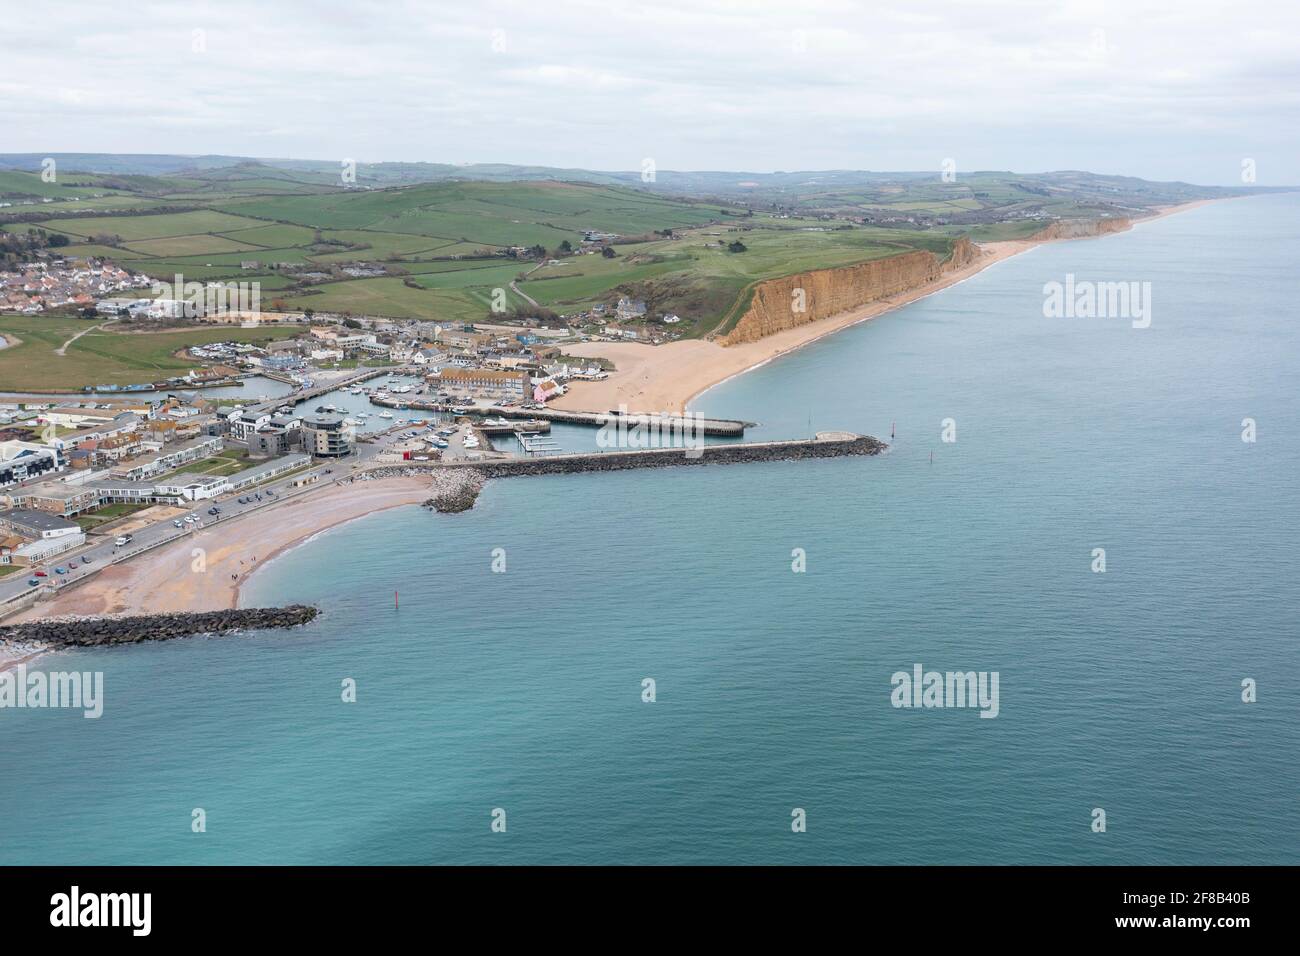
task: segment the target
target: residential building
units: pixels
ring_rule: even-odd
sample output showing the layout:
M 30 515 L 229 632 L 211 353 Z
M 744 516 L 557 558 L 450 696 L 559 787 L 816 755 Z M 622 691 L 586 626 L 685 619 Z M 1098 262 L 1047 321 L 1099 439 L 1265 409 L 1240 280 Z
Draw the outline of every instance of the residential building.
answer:
M 163 446 L 154 452 L 140 459 L 123 462 L 111 472 L 115 478 L 131 481 L 139 481 L 157 476 L 191 462 L 200 460 L 220 453 L 225 445 L 219 436 L 202 436 L 192 440 Z
M 618 302 L 615 310 L 616 316 L 620 321 L 625 321 L 642 318 L 646 315 L 647 309 L 646 303 L 641 300 L 636 300 L 626 297 L 621 297 Z
M 5 487 L 51 472 L 57 471 L 61 466 L 59 451 L 52 447 L 19 440 L 0 441 L 0 487 Z
M 442 369 L 426 376 L 427 380 L 444 390 L 468 391 L 487 398 L 526 400 L 532 393 L 530 376 L 527 371 L 486 369 L 482 368 L 451 368 Z
M 99 495 L 94 489 L 81 484 L 57 480 L 52 480 L 19 487 L 3 496 L 12 508 L 29 509 L 67 518 L 98 507 L 100 503 Z
M 229 490 L 239 491 L 272 479 L 292 471 L 309 466 L 312 460 L 311 454 L 300 453 L 283 456 L 271 461 L 256 465 L 238 472 L 227 479 Z
M 154 485 L 154 495 L 160 499 L 169 498 L 179 503 L 183 501 L 198 501 L 214 498 L 232 489 L 228 477 L 205 475 L 194 473 L 180 473 Z
M 231 437 L 238 441 L 248 441 L 252 434 L 271 423 L 272 416 L 270 412 L 255 411 L 247 412 L 236 411 L 230 418 L 230 429 Z
M 11 543 L 10 564 L 33 564 L 85 544 L 86 537 L 77 524 L 64 518 L 44 512 L 27 509 L 14 509 L 0 513 L 0 529 L 26 541 L 15 547 Z
M 353 426 L 345 425 L 343 416 L 324 413 L 316 413 L 305 417 L 302 422 L 303 446 L 306 453 L 319 457 L 342 457 L 352 452 L 355 440 L 355 430 Z

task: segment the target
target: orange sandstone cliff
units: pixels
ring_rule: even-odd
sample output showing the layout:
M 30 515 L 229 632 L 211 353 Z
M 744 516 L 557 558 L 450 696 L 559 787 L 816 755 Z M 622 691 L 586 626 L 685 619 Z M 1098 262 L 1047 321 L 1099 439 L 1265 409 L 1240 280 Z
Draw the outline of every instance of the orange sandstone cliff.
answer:
M 933 282 L 948 272 L 964 267 L 980 257 L 979 247 L 963 236 L 955 242 L 950 256 L 945 260 L 930 251 L 918 250 L 844 267 L 818 270 L 762 281 L 754 289 L 749 306 L 731 331 L 718 340 L 724 346 L 752 342 L 783 330 L 808 324 Z
M 1030 241 L 1047 241 L 1097 237 L 1127 230 L 1132 227 L 1132 220 L 1123 217 L 1101 219 L 1088 219 L 1058 220 L 1029 236 Z

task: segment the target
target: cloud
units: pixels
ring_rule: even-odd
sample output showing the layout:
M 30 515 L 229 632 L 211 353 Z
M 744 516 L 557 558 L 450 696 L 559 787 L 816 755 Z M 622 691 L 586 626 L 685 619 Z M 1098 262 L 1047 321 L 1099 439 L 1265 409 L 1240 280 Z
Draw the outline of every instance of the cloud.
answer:
M 663 168 L 763 170 L 801 168 L 929 169 L 949 155 L 964 169 L 1082 168 L 1206 182 L 1233 182 L 1242 156 L 1257 158 L 1261 182 L 1299 182 L 1300 9 L 1272 7 L 1267 30 L 1239 4 L 1210 0 L 1169 6 L 1149 0 L 1044 4 L 1014 0 L 960 4 L 923 0 L 876 3 L 664 0 L 650 4 L 563 2 L 541 5 L 484 0 L 468 5 L 360 2 L 326 6 L 296 1 L 155 4 L 106 17 L 102 5 L 71 0 L 10 21 L 0 42 L 7 80 L 0 84 L 0 108 L 8 151 L 211 152 L 300 157 L 512 162 L 634 170 L 649 155 Z

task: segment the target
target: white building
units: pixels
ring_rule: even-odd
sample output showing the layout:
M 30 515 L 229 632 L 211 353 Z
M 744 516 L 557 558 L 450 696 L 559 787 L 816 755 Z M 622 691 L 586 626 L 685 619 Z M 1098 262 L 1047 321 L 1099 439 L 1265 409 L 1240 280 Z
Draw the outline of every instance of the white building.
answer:
M 159 482 L 154 489 L 156 497 L 188 501 L 199 501 L 217 497 L 231 489 L 229 481 L 226 477 L 191 474 L 181 474 L 170 480 Z

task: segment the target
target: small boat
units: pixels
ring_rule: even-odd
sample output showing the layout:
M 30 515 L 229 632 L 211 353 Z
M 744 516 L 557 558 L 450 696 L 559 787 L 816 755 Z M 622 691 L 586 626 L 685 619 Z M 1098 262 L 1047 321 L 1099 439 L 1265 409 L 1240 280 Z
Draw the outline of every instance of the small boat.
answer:
M 379 417 L 382 418 L 389 419 L 393 418 L 392 412 L 387 411 L 379 413 Z

